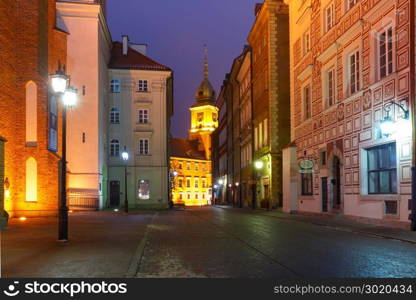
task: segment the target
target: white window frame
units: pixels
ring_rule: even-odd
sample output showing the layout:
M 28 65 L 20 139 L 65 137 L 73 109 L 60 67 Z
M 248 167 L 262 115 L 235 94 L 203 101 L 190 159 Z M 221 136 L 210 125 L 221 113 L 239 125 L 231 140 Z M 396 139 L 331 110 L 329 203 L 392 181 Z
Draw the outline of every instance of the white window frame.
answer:
M 361 87 L 361 54 L 359 49 L 355 49 L 355 50 L 351 52 L 348 56 L 347 60 L 348 78 L 348 95 L 352 95 L 360 91 Z M 352 59 L 354 59 L 354 63 L 352 63 Z M 353 77 L 354 75 L 354 79 L 353 81 Z
M 378 75 L 377 73 L 379 79 L 382 79 L 394 73 L 394 68 L 395 68 L 394 64 L 395 62 L 394 58 L 395 54 L 394 39 L 394 33 L 393 26 L 389 25 L 379 32 L 377 36 L 377 63 L 378 69 L 377 67 Z M 386 73 L 382 74 L 382 56 L 381 51 L 382 47 L 384 48 L 386 61 L 384 66 L 385 68 L 385 72 Z M 382 46 L 382 36 L 384 33 L 389 41 L 390 39 L 390 43 L 386 43 Z M 388 36 L 389 32 L 391 33 L 391 36 Z M 390 53 L 390 58 L 388 57 Z M 390 68 L 391 65 L 391 70 Z
M 302 99 L 303 115 L 303 119 L 306 120 L 310 119 L 312 116 L 312 93 L 311 84 L 306 84 L 302 89 Z M 307 91 L 308 89 L 308 93 L 306 93 Z M 309 110 L 308 108 L 309 106 Z
M 324 12 L 324 32 L 326 33 L 328 32 L 334 27 L 335 23 L 335 16 L 334 3 L 332 2 L 327 6 L 325 7 Z
M 119 140 L 115 139 L 112 139 L 110 143 L 110 156 L 113 157 L 119 157 L 120 155 L 120 144 Z
M 110 111 L 110 123 L 113 124 L 120 124 L 120 110 L 116 107 L 112 107 Z
M 144 79 L 139 79 L 137 83 L 137 92 L 149 92 L 149 87 L 148 80 Z
M 150 153 L 150 142 L 148 138 L 142 138 L 140 139 L 139 140 L 139 155 L 149 155 Z
M 110 82 L 110 87 L 111 93 L 120 93 L 121 91 L 121 83 L 120 79 L 112 79 Z
M 147 109 L 139 109 L 138 112 L 138 123 L 141 124 L 149 124 L 149 110 Z
M 336 103 L 336 70 L 335 66 L 332 66 L 326 70 L 325 75 L 325 106 L 328 108 L 332 106 Z

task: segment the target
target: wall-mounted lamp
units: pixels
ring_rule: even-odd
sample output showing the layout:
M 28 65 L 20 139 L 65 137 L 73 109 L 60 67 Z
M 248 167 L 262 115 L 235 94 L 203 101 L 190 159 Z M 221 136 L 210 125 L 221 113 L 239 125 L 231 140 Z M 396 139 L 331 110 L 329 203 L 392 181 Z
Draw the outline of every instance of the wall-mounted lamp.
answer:
M 397 122 L 390 116 L 391 106 L 394 105 L 398 106 L 403 112 L 404 114 L 403 119 L 405 120 L 409 120 L 409 110 L 407 109 L 402 105 L 394 101 L 390 101 L 384 105 L 384 110 L 386 114 L 385 118 L 380 122 L 380 127 L 381 131 L 384 136 L 389 136 L 393 134 L 398 131 L 402 131 L 402 128 L 397 128 L 399 127 Z

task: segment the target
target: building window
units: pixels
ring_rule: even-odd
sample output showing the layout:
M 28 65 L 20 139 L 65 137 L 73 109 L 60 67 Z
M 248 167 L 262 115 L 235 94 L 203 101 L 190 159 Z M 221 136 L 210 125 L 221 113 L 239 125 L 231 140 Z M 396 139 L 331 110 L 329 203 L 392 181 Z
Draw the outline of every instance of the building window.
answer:
M 218 118 L 218 117 L 217 113 L 213 113 L 212 116 L 212 118 L 213 122 L 217 122 Z
M 325 32 L 327 32 L 331 29 L 332 29 L 335 23 L 334 12 L 334 5 L 332 2 L 330 5 L 325 8 Z
M 385 201 L 385 214 L 388 215 L 397 215 L 398 213 L 398 202 L 396 201 Z
M 143 180 L 139 180 L 138 189 L 138 198 L 142 200 L 146 200 L 150 199 L 150 182 L 149 180 L 145 180 L 141 179 Z
M 348 61 L 349 69 L 350 93 L 351 95 L 359 91 L 360 87 L 360 56 L 359 51 L 355 51 L 354 53 L 349 56 L 349 63 Z
M 110 144 L 110 156 L 114 157 L 118 157 L 120 154 L 119 149 L 120 151 L 120 145 L 118 140 L 112 140 Z
M 118 79 L 112 79 L 110 83 L 110 89 L 112 93 L 120 93 L 121 87 L 120 89 L 121 84 L 120 86 L 120 80 Z
M 186 187 L 189 188 L 191 187 L 191 180 L 192 179 L 188 178 L 186 180 Z
M 191 195 L 189 191 L 187 194 L 187 200 L 190 200 L 191 199 Z
M 263 120 L 263 144 L 264 146 L 268 145 L 268 120 L 267 118 Z
M 301 194 L 306 196 L 311 195 L 313 195 L 313 174 L 311 173 L 302 173 L 301 176 Z
M 357 4 L 359 0 L 346 0 L 346 8 L 347 12 L 349 10 L 354 6 L 356 5 L 354 4 Z
M 179 169 L 182 169 L 183 168 L 183 164 L 181 163 L 179 163 Z
M 194 181 L 194 187 L 197 188 L 199 187 L 199 178 L 195 178 Z
M 186 164 L 186 169 L 189 170 L 191 170 L 191 164 L 189 163 Z
M 138 80 L 138 84 L 137 91 L 140 92 L 148 92 L 148 81 L 146 80 Z
M 397 175 L 396 152 L 396 146 L 395 142 L 390 144 L 384 145 L 372 148 L 367 150 L 368 168 L 368 194 L 397 194 Z
M 110 120 L 111 124 L 119 124 L 120 122 L 120 112 L 118 108 L 111 108 L 110 115 Z
M 140 139 L 139 142 L 139 154 L 142 155 L 148 155 L 150 153 L 149 148 L 149 139 Z
M 203 122 L 204 114 L 203 112 L 199 112 L 198 114 L 197 112 L 197 122 Z
M 198 200 L 198 196 L 199 196 L 196 192 L 195 194 L 195 200 Z
M 328 107 L 332 106 L 335 102 L 335 69 L 333 68 L 326 72 L 326 103 L 327 107 Z
M 183 200 L 183 194 L 184 193 L 180 192 L 179 197 L 180 200 Z
M 178 181 L 178 185 L 181 189 L 183 186 L 183 179 L 179 179 Z
M 199 166 L 196 162 L 194 166 L 195 171 L 199 171 Z
M 393 30 L 391 26 L 379 34 L 379 73 L 380 79 L 385 77 L 389 75 L 393 72 Z
M 142 124 L 148 124 L 149 122 L 149 111 L 146 109 L 140 109 L 139 112 L 139 123 Z
M 308 31 L 304 33 L 302 39 L 302 48 L 303 56 L 305 56 L 310 50 L 310 32 Z
M 204 177 L 202 180 L 202 188 L 206 188 L 206 180 Z
M 37 161 L 32 157 L 30 157 L 26 162 L 26 201 L 31 202 L 36 202 L 37 200 Z
M 305 120 L 311 118 L 312 112 L 311 113 L 312 108 L 311 93 L 311 89 L 309 85 L 303 88 L 303 100 L 304 114 L 304 118 Z
M 37 143 L 37 85 L 33 81 L 29 81 L 26 85 L 26 143 Z
M 206 172 L 207 168 L 206 169 L 206 164 L 203 164 L 202 167 L 202 171 L 205 172 Z

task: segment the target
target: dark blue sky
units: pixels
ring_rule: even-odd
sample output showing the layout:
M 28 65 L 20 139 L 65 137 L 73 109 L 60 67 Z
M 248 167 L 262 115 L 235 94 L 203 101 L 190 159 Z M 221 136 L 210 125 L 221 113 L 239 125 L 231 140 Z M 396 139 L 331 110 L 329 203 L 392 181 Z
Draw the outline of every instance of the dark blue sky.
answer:
M 120 40 L 122 34 L 127 34 L 132 42 L 149 44 L 148 56 L 163 64 L 170 66 L 175 71 L 175 113 L 173 118 L 171 131 L 174 136 L 186 137 L 189 126 L 189 113 L 188 108 L 193 104 L 195 91 L 202 79 L 203 63 L 203 45 L 208 44 L 210 72 L 210 78 L 211 82 L 218 93 L 225 75 L 229 71 L 233 59 L 240 54 L 246 42 L 246 38 L 254 19 L 254 4 L 263 0 L 121 0 L 108 0 L 108 20 L 113 40 Z

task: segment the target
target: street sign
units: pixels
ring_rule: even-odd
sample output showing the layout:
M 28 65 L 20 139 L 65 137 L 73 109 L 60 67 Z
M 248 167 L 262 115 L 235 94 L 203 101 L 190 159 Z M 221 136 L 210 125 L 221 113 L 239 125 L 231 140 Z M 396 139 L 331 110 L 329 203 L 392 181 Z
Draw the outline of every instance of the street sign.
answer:
M 298 171 L 301 173 L 313 173 L 314 164 L 315 163 L 311 160 L 303 159 L 305 160 L 301 160 L 299 163 L 300 170 Z

